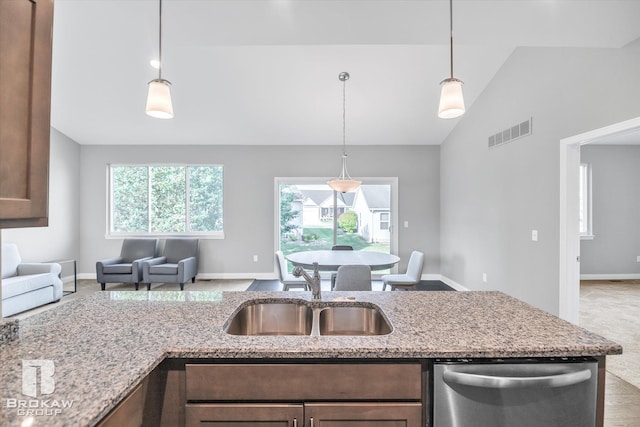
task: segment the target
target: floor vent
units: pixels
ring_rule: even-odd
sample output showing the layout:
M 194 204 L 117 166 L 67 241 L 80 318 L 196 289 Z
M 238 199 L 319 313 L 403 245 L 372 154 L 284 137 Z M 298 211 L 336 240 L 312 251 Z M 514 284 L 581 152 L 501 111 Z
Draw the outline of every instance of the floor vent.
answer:
M 532 117 L 529 120 L 522 122 L 504 130 L 488 137 L 488 147 L 493 148 L 511 141 L 530 135 L 532 132 Z

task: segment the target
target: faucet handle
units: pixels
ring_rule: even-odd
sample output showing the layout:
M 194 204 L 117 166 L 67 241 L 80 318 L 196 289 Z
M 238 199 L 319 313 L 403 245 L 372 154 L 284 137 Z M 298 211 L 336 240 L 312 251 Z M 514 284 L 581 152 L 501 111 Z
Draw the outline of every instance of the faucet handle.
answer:
M 314 262 L 313 265 L 314 278 L 320 278 L 320 276 L 318 268 L 318 262 Z

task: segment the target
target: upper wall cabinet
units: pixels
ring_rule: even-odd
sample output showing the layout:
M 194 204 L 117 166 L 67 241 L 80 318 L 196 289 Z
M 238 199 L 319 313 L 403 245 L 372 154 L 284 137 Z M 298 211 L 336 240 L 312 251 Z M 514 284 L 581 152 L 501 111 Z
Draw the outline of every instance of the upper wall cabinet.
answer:
M 48 183 L 50 128 L 51 67 L 52 47 L 53 0 L 0 0 L 0 228 L 31 227 L 48 225 Z

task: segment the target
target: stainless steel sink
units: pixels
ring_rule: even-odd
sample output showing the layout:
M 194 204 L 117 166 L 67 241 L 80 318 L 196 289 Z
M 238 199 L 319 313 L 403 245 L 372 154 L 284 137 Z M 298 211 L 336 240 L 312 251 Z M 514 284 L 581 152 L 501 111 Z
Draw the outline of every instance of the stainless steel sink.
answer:
M 254 300 L 238 310 L 227 322 L 224 329 L 228 334 L 237 335 L 267 336 L 292 335 L 325 335 L 366 336 L 385 335 L 391 333 L 392 327 L 380 309 L 371 304 L 359 302 L 341 303 L 307 301 L 303 300 Z
M 345 335 L 349 336 L 384 335 L 389 334 L 392 330 L 391 326 L 380 310 L 369 306 L 335 306 L 322 309 L 319 316 L 319 331 L 320 335 Z
M 233 335 L 310 335 L 311 333 L 313 318 L 313 309 L 300 300 L 299 302 L 267 302 L 257 301 L 240 309 L 236 314 L 232 316 L 225 329 L 226 332 Z

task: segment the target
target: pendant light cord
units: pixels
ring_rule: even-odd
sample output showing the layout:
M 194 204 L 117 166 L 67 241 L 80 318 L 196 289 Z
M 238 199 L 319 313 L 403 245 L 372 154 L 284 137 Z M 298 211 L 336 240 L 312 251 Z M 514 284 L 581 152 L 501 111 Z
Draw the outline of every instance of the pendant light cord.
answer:
M 454 78 L 453 67 L 454 60 L 453 59 L 453 11 L 452 4 L 453 0 L 450 0 L 450 64 L 451 76 L 452 80 Z
M 346 82 L 347 78 L 345 78 L 341 81 L 343 81 L 343 156 L 346 155 Z
M 159 0 L 159 69 L 158 67 L 159 73 L 159 79 L 162 79 L 162 25 L 162 0 Z

